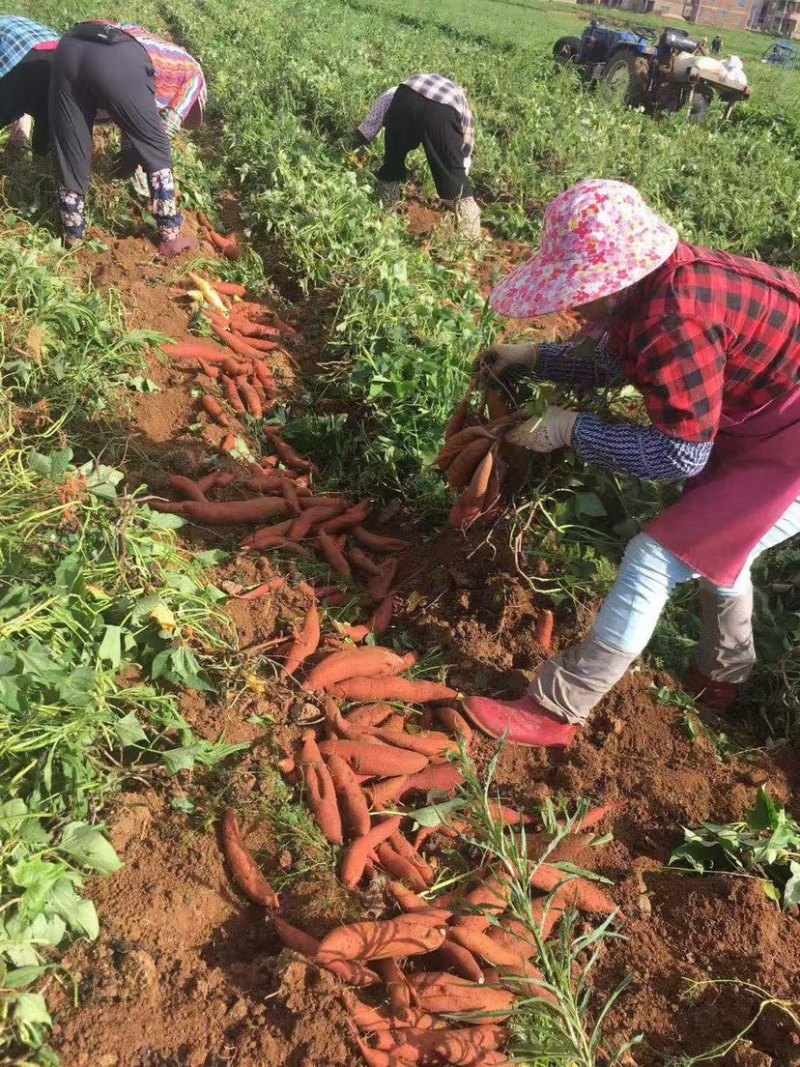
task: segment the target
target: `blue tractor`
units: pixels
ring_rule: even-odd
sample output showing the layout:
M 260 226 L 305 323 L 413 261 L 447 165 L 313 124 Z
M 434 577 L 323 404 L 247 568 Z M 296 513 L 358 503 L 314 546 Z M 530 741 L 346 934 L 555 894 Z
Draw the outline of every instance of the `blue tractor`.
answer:
M 650 28 L 633 26 L 628 30 L 606 27 L 593 20 L 586 27 L 581 37 L 562 37 L 552 46 L 556 64 L 577 69 L 582 79 L 591 86 L 604 86 L 631 106 L 641 108 L 649 114 L 688 108 L 692 120 L 698 121 L 704 118 L 715 95 L 726 102 L 728 116 L 736 103 L 751 95 L 748 85 L 729 85 L 722 61 L 703 56 L 697 41 L 680 29 L 666 28 L 657 36 Z
M 797 69 L 800 64 L 800 51 L 796 45 L 788 41 L 777 41 L 772 44 L 763 57 L 762 62 L 782 69 L 791 70 Z

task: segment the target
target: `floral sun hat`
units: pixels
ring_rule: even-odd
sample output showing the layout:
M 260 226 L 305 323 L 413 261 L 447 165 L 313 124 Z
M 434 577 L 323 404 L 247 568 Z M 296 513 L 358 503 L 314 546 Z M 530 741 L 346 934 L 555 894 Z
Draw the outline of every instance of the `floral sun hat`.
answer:
M 528 318 L 566 310 L 617 293 L 645 277 L 668 259 L 675 249 L 679 240 L 677 232 L 649 208 L 637 190 L 629 184 L 613 180 L 587 179 L 576 184 L 554 199 L 545 210 L 540 251 L 507 276 L 490 294 L 490 307 L 507 317 Z

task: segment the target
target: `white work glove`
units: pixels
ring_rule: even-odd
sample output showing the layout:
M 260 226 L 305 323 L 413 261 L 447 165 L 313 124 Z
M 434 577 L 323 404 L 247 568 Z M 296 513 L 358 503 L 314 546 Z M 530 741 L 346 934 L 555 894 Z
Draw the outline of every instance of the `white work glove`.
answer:
M 550 453 L 560 448 L 571 446 L 574 426 L 581 413 L 552 406 L 547 409 L 544 416 L 536 416 L 522 423 L 507 434 L 506 440 L 511 443 L 542 454 Z
M 517 344 L 498 344 L 481 352 L 473 363 L 473 370 L 478 373 L 482 380 L 491 379 L 499 379 L 511 369 L 527 370 L 534 370 L 539 354 L 539 345 L 527 343 Z

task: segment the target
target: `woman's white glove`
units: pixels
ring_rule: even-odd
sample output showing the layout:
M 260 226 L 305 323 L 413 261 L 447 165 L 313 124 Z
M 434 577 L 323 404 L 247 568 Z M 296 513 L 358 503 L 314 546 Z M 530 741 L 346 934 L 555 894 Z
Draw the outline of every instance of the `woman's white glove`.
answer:
M 506 439 L 511 443 L 542 454 L 553 452 L 560 448 L 571 446 L 574 426 L 581 413 L 552 406 L 547 409 L 544 416 L 536 416 L 523 422 L 507 434 Z

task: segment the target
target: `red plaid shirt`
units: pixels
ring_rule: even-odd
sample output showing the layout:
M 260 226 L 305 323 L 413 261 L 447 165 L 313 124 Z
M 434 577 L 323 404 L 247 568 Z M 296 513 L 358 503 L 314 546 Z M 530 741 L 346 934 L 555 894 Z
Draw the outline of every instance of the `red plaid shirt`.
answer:
M 613 315 L 609 330 L 610 348 L 620 358 L 627 378 L 642 392 L 652 423 L 669 437 L 696 442 L 714 440 L 721 416 L 739 420 L 777 397 L 800 388 L 800 277 L 749 259 L 680 243 L 667 262 L 627 292 L 621 307 Z

